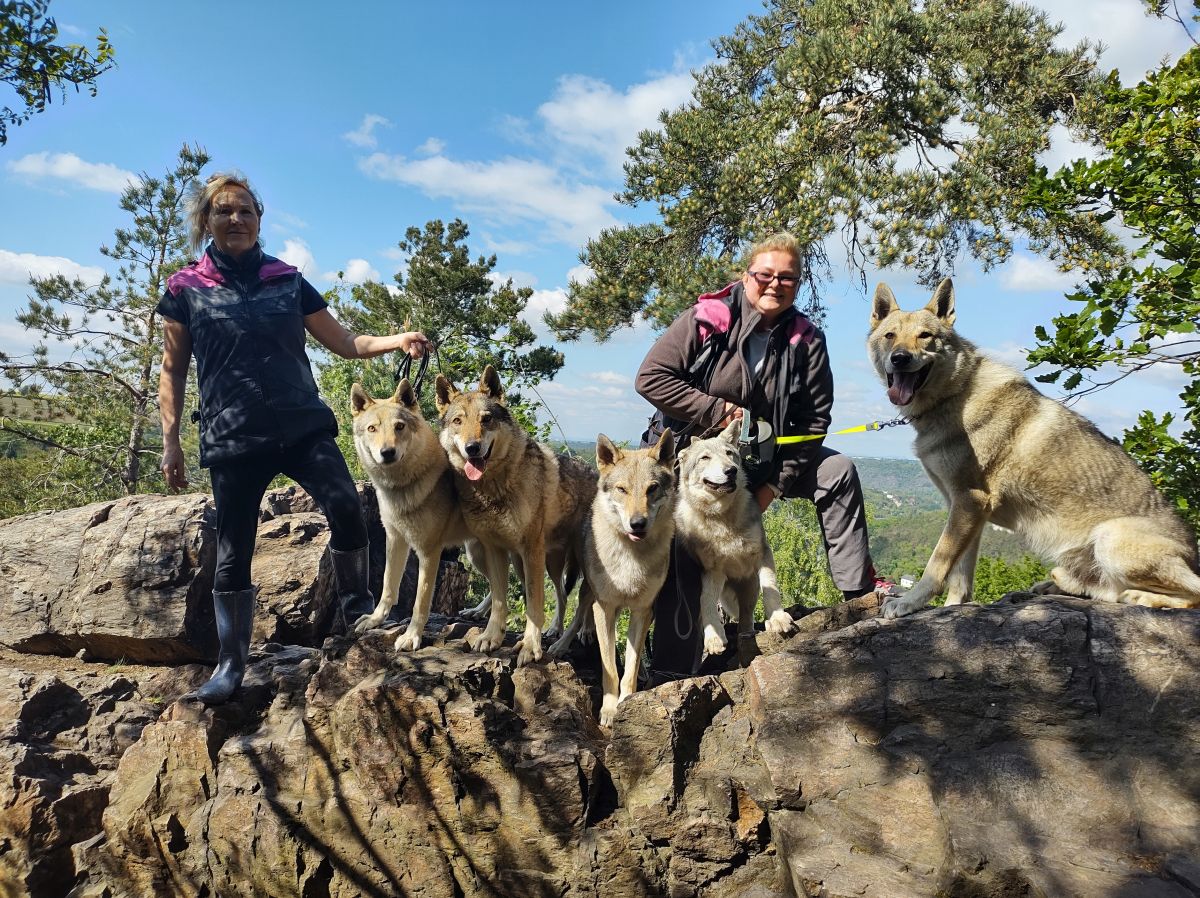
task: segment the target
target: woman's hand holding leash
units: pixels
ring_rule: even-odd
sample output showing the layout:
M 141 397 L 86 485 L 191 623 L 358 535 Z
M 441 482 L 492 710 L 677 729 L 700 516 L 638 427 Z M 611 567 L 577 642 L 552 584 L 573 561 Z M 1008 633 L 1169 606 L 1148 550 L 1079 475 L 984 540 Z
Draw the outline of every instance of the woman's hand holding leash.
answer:
M 420 331 L 409 331 L 397 335 L 398 341 L 397 349 L 407 354 L 414 359 L 423 357 L 433 349 L 432 341 Z

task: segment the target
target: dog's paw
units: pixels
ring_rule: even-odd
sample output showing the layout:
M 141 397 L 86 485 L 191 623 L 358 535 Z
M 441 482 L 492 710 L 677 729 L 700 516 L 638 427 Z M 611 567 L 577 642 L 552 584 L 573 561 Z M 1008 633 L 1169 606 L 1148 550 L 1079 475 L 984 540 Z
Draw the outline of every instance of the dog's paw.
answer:
M 563 629 L 562 622 L 559 621 L 552 624 L 544 630 L 542 632 L 542 636 L 547 640 L 558 640 L 563 634 Z
M 544 652 L 544 657 L 548 660 L 561 660 L 566 656 L 574 640 L 564 635 L 551 644 Z
M 541 644 L 540 637 L 532 640 L 527 637 L 519 641 L 519 650 L 516 662 L 517 666 L 523 666 L 542 660 L 544 653 Z
M 394 644 L 395 651 L 400 652 L 408 652 L 417 650 L 420 647 L 422 635 L 419 631 L 415 632 L 409 630 L 398 637 Z
M 1059 587 L 1050 579 L 1035 582 L 1031 587 L 1029 591 L 1036 595 L 1052 595 L 1059 594 Z
M 772 614 L 767 620 L 765 624 L 765 628 L 767 632 L 775 634 L 785 634 L 793 632 L 797 629 L 797 625 L 794 619 L 784 609 L 779 609 Z
M 606 728 L 611 728 L 615 719 L 617 708 L 617 702 L 615 697 L 605 696 L 599 714 L 599 725 Z
M 924 606 L 926 602 L 922 601 L 919 596 L 914 597 L 911 592 L 905 595 L 888 597 L 884 602 L 881 609 L 882 616 L 890 620 L 911 614 Z
M 705 635 L 703 644 L 705 653 L 711 656 L 718 656 L 724 653 L 726 649 L 727 643 L 723 635 L 712 633 Z
M 383 614 L 373 613 L 361 616 L 356 622 L 353 627 L 354 634 L 361 635 L 372 629 L 378 628 L 382 626 L 387 616 L 387 610 Z
M 497 634 L 491 633 L 486 629 L 476 633 L 468 633 L 465 640 L 470 650 L 482 653 L 489 653 L 495 651 L 503 642 L 503 633 Z

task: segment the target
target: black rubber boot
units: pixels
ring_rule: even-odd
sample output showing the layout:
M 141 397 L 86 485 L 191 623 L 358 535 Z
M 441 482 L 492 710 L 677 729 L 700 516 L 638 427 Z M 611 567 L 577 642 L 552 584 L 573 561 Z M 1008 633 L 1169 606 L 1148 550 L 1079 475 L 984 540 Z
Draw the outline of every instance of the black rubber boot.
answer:
M 209 681 L 188 697 L 210 706 L 223 704 L 228 701 L 242 683 L 248 657 L 257 588 L 251 587 L 244 590 L 229 592 L 213 592 L 215 615 L 220 647 L 217 665 Z
M 335 577 L 337 597 L 333 632 L 339 634 L 349 633 L 359 618 L 375 611 L 376 601 L 369 588 L 369 547 L 365 546 L 357 550 L 343 551 L 329 549 Z

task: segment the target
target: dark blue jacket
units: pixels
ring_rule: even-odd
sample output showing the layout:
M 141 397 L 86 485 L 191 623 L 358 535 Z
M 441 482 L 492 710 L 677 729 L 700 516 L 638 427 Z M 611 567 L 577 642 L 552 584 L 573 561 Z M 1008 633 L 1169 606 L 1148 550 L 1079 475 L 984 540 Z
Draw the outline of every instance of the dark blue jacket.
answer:
M 304 316 L 326 306 L 296 268 L 256 250 L 253 259 L 258 268 L 240 272 L 226 259 L 218 266 L 209 250 L 198 261 L 171 276 L 157 311 L 188 327 L 196 360 L 200 401 L 200 460 L 202 467 L 223 464 L 243 456 L 285 449 L 319 430 L 337 434 L 335 415 L 319 397 L 305 348 Z

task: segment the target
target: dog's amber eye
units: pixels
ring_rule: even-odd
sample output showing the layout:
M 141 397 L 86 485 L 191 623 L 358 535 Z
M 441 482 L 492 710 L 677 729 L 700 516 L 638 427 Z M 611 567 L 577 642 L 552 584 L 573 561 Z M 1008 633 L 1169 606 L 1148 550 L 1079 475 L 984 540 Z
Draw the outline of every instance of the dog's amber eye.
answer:
M 377 428 L 375 425 L 369 425 L 367 429 L 369 431 L 368 432 L 372 433 L 376 432 Z
M 403 430 L 405 426 L 404 422 L 396 422 L 395 427 L 395 432 L 399 432 Z
M 919 334 L 919 339 L 925 340 L 933 337 L 932 332 L 924 331 Z
M 463 420 L 461 416 L 453 418 L 453 424 L 457 425 L 461 425 Z
M 619 486 L 615 486 L 615 491 L 623 495 L 627 495 L 628 491 L 625 487 L 617 485 Z
M 654 494 L 658 489 L 658 484 L 652 483 L 647 486 L 646 493 L 647 496 Z
M 489 424 L 493 417 L 489 414 L 483 414 L 480 419 L 482 424 Z
M 889 340 L 893 340 L 895 337 L 895 333 L 890 331 L 884 334 L 885 339 Z

